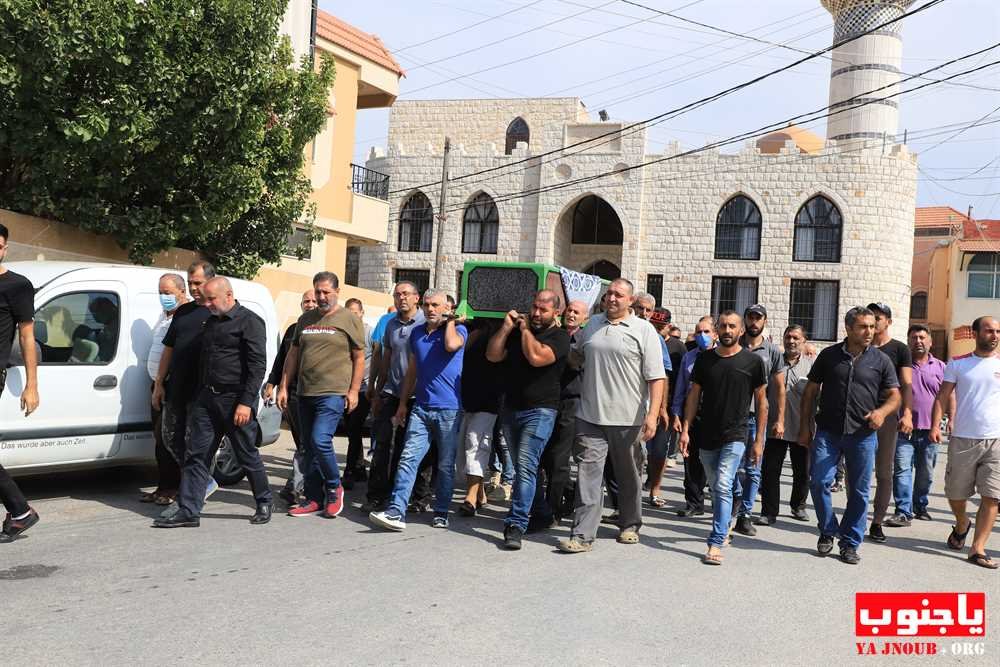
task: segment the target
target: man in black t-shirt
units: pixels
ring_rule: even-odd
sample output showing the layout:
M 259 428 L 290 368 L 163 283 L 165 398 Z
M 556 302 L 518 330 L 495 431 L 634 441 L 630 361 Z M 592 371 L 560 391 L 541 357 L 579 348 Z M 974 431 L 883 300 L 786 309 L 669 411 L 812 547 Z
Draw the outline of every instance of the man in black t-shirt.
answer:
M 708 540 L 708 551 L 702 560 L 705 564 L 722 565 L 721 549 L 726 544 L 733 512 L 733 484 L 745 450 L 748 432 L 747 415 L 754 398 L 757 423 L 766 424 L 768 408 L 766 389 L 768 378 L 763 359 L 740 346 L 739 341 L 743 331 L 743 321 L 738 313 L 729 310 L 721 312 L 716 321 L 718 340 L 717 347 L 698 356 L 691 374 L 691 386 L 684 407 L 684 417 L 679 445 L 682 454 L 687 457 L 690 440 L 689 428 L 697 417 L 700 421 L 700 459 L 707 473 L 712 490 L 713 524 Z M 750 463 L 758 465 L 763 453 L 765 429 L 757 429 L 752 445 Z
M 892 313 L 890 307 L 884 303 L 872 303 L 866 307 L 875 315 L 875 330 L 873 345 L 890 359 L 896 371 L 902 403 L 900 412 L 888 415 L 878 432 L 878 445 L 875 464 L 876 485 L 871 524 L 868 535 L 873 542 L 886 542 L 886 537 L 881 527 L 892 498 L 892 489 L 897 432 L 909 435 L 912 431 L 912 355 L 907 344 L 892 338 L 889 331 L 892 321 Z
M 569 353 L 570 343 L 568 332 L 556 325 L 556 318 L 562 309 L 561 299 L 554 291 L 542 290 L 535 295 L 529 318 L 514 311 L 508 312 L 499 331 L 491 337 L 486 354 L 488 361 L 503 364 L 507 383 L 503 416 L 504 431 L 515 461 L 516 475 L 510 510 L 505 520 L 504 544 L 507 549 L 521 549 L 521 537 L 526 532 L 535 495 L 539 460 L 556 422 L 560 400 L 560 380 Z
M 37 354 L 33 332 L 34 298 L 34 288 L 26 277 L 8 270 L 1 264 L 6 256 L 9 232 L 6 226 L 0 224 L 0 394 L 4 389 L 15 332 L 18 338 L 25 369 L 24 388 L 21 395 L 20 406 L 26 417 L 37 409 L 39 402 L 37 383 Z M 11 542 L 39 520 L 37 512 L 29 506 L 23 494 L 8 473 L 0 466 L 0 500 L 7 511 L 0 534 L 0 543 Z

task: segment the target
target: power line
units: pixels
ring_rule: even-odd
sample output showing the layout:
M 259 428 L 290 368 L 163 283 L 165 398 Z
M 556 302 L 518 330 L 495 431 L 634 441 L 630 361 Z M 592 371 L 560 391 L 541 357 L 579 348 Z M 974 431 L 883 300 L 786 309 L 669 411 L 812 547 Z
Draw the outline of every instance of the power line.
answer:
M 497 15 L 491 16 L 471 24 L 436 36 L 398 49 L 391 49 L 396 54 L 443 39 L 479 26 L 492 21 L 526 9 L 541 3 L 544 0 L 536 0 L 527 4 L 518 6 L 512 9 Z
M 937 148 L 951 139 L 955 138 L 975 126 L 980 122 L 985 120 L 998 111 L 1000 111 L 1000 105 L 986 114 L 975 123 L 972 125 L 958 130 L 950 139 L 946 139 L 921 152 L 925 154 Z
M 929 1 L 895 19 L 883 23 L 827 47 L 786 65 L 714 94 L 651 117 L 572 144 L 498 166 L 452 177 L 448 181 L 453 182 L 480 175 L 506 169 L 554 154 L 564 154 L 567 149 L 595 142 L 613 135 L 621 135 L 628 130 L 645 126 L 669 116 L 674 116 L 714 101 L 793 68 L 802 63 L 809 61 L 842 45 L 851 42 L 904 18 L 923 12 L 939 4 L 945 0 L 929 0 Z M 441 180 L 416 186 L 418 189 L 439 185 Z M 397 194 L 402 190 L 393 190 L 388 194 Z

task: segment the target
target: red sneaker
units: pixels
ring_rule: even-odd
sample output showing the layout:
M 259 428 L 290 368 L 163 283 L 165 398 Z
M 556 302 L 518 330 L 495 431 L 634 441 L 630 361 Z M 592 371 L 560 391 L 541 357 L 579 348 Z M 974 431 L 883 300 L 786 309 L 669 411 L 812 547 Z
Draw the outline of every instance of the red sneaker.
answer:
M 327 500 L 323 516 L 327 518 L 333 518 L 339 515 L 342 511 L 344 503 L 343 498 L 344 494 L 341 486 L 327 492 Z
M 302 517 L 316 514 L 322 511 L 324 509 L 315 501 L 307 501 L 289 510 L 287 515 L 294 517 Z

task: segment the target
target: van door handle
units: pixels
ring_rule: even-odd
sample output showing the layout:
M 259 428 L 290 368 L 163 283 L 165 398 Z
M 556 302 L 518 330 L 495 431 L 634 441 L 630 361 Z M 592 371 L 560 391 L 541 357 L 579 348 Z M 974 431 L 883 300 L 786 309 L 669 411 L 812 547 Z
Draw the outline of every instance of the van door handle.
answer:
M 118 382 L 116 376 L 110 375 L 102 375 L 95 379 L 93 386 L 96 389 L 108 389 L 116 387 Z

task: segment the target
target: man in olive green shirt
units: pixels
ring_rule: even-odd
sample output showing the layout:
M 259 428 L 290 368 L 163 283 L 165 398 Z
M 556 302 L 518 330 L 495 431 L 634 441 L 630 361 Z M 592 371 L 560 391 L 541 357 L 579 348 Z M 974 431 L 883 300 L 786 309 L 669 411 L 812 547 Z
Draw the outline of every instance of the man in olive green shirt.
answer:
M 277 399 L 279 408 L 285 409 L 287 402 L 287 388 L 292 377 L 297 378 L 299 419 L 305 445 L 302 460 L 302 467 L 305 478 L 305 501 L 289 511 L 289 516 L 298 517 L 321 513 L 328 518 L 336 517 L 343 509 L 343 492 L 337 460 L 333 447 L 333 439 L 340 420 L 357 407 L 364 370 L 365 335 L 362 321 L 350 311 L 338 305 L 339 279 L 332 272 L 319 272 L 313 279 L 317 308 L 303 314 L 299 319 L 294 340 L 287 356 Z

